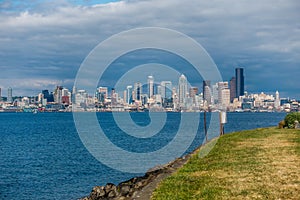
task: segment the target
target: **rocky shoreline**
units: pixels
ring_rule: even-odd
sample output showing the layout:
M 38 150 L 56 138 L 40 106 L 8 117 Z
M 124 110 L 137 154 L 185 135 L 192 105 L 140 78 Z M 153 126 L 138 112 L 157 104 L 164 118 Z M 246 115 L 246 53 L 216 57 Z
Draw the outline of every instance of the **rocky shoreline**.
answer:
M 128 200 L 132 199 L 137 200 L 141 199 L 142 200 L 146 200 L 151 198 L 152 193 L 159 183 L 165 178 L 169 176 L 179 168 L 185 164 L 189 159 L 193 153 L 191 153 L 168 163 L 164 165 L 154 167 L 146 172 L 144 176 L 136 177 L 126 181 L 122 182 L 117 185 L 111 184 L 113 183 L 108 183 L 104 186 L 95 186 L 92 190 L 89 196 L 79 199 L 80 200 Z

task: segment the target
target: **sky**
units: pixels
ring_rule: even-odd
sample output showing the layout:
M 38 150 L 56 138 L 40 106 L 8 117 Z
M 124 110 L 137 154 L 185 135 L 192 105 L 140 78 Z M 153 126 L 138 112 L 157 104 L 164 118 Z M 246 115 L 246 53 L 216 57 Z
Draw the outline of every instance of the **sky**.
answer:
M 89 53 L 100 43 L 114 34 L 135 28 L 150 27 L 160 27 L 176 30 L 192 38 L 204 47 L 216 64 L 224 80 L 228 82 L 233 75 L 235 67 L 243 67 L 245 71 L 245 89 L 250 93 L 258 93 L 263 92 L 273 94 L 278 90 L 282 97 L 287 97 L 300 99 L 300 11 L 300 2 L 296 0 L 262 0 L 257 2 L 242 0 L 213 0 L 209 1 L 199 0 L 184 1 L 180 0 L 129 0 L 125 1 L 93 0 L 0 0 L 0 86 L 4 97 L 8 87 L 13 87 L 13 96 L 26 95 L 36 95 L 43 89 L 53 90 L 57 84 L 72 88 L 79 67 Z M 101 81 L 104 85 L 111 86 L 114 75 L 114 69 Z M 190 85 L 201 87 L 201 80 L 190 78 Z M 119 64 L 129 64 L 120 58 Z M 142 55 L 130 57 L 132 58 L 141 59 Z M 147 53 L 143 54 L 147 61 Z

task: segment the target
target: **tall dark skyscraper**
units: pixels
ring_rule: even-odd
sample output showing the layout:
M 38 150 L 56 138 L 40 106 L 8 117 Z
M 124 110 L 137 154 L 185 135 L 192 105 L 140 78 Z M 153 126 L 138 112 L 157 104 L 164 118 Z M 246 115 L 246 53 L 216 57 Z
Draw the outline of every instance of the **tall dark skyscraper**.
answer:
M 242 68 L 237 68 L 235 69 L 236 85 L 236 97 L 238 98 L 239 96 L 243 96 L 244 94 L 244 73 L 243 75 L 244 69 Z
M 234 98 L 236 98 L 236 77 L 232 77 L 230 81 L 230 102 L 233 102 Z

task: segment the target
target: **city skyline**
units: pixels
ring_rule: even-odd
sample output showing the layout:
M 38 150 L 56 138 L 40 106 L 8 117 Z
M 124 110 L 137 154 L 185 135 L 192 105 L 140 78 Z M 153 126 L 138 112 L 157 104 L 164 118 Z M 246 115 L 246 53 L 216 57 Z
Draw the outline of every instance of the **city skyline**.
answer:
M 45 89 L 35 97 L 12 97 L 13 88 L 8 88 L 8 96 L 5 101 L 0 104 L 0 112 L 32 112 L 36 109 L 42 112 L 53 112 L 88 111 L 92 112 L 99 111 L 115 111 L 119 112 L 126 111 L 144 111 L 144 110 L 176 112 L 181 111 L 192 112 L 225 110 L 238 112 L 243 111 L 267 112 L 282 111 L 288 112 L 292 111 L 296 111 L 300 109 L 300 100 L 295 100 L 282 97 L 278 91 L 272 94 L 267 94 L 263 93 L 257 94 L 251 94 L 244 90 L 245 82 L 244 69 L 239 67 L 235 69 L 235 76 L 228 81 L 213 82 L 210 80 L 203 81 L 202 90 L 190 84 L 187 77 L 183 74 L 177 76 L 177 85 L 168 80 L 156 80 L 155 76 L 151 75 L 146 76 L 148 80 L 143 83 L 139 81 L 130 83 L 119 91 L 114 88 L 99 86 L 91 94 L 83 88 L 75 88 L 75 86 L 70 90 L 63 86 L 58 86 L 51 92 Z
M 131 85 L 128 85 L 124 90 L 129 89 L 128 86 L 132 90 L 135 86 L 139 88 L 143 92 L 139 92 L 139 94 L 135 94 L 139 96 L 143 93 L 148 93 L 149 93 L 149 87 L 151 84 L 153 89 L 151 93 L 154 94 L 155 89 L 154 85 L 159 85 L 164 82 L 170 82 L 172 86 L 172 81 L 160 80 L 154 83 L 154 77 L 151 75 L 148 76 L 148 81 L 146 85 L 147 87 L 147 91 L 145 92 L 145 87 L 144 89 L 145 84 L 141 84 L 140 80 L 136 82 Z M 41 88 L 37 93 L 30 95 L 23 95 L 13 94 L 11 90 L 15 88 L 10 87 L 6 88 L 0 88 L 0 101 L 2 98 L 15 97 L 33 97 L 38 95 L 36 94 L 45 91 L 51 91 L 51 89 L 53 89 L 53 93 L 57 87 L 63 87 L 67 89 L 72 90 L 73 86 L 70 88 L 63 86 L 55 86 L 55 88 L 45 88 Z M 211 85 L 211 81 L 209 80 L 206 80 L 202 81 L 202 87 L 196 87 L 192 84 L 190 89 L 194 87 L 200 89 L 198 88 L 202 88 L 202 92 L 197 93 L 199 94 L 202 93 L 203 95 L 203 99 L 210 101 L 212 100 L 213 93 L 213 89 L 214 85 Z M 225 80 L 223 81 L 227 83 L 227 87 L 229 90 L 230 96 L 231 98 L 232 97 L 231 93 L 231 89 L 236 86 L 231 86 L 231 80 L 234 80 L 234 83 L 236 83 L 236 79 L 237 78 L 233 77 L 228 81 L 229 80 Z M 110 94 L 110 92 L 108 91 L 114 90 L 114 86 L 112 86 L 98 85 L 97 89 L 101 88 L 105 88 L 107 89 L 107 93 Z M 275 94 L 277 90 L 276 89 L 273 91 L 263 91 L 261 90 L 257 92 L 250 92 L 252 94 L 256 93 Z M 208 94 L 209 92 L 209 96 L 207 99 L 205 96 L 206 91 L 205 87 L 206 85 L 209 89 Z M 299 100 L 300 100 L 300 98 L 298 99 L 293 97 L 285 96 L 284 98 Z M 149 86 L 149 83 L 149 78 L 150 76 L 153 81 Z M 232 98 L 237 98 L 237 96 L 236 91 L 233 93 L 236 95 Z M 177 88 L 178 87 L 179 89 L 179 81 L 178 84 L 173 86 Z M 118 93 L 121 93 L 123 90 L 119 90 Z M 8 92 L 4 93 L 5 89 Z M 141 98 L 136 96 L 135 98 Z M 245 90 L 244 92 L 249 93 Z M 238 69 L 242 69 L 240 68 L 235 68 Z M 182 75 L 185 77 L 183 73 Z M 214 84 L 218 84 L 218 81 L 217 83 Z M 84 90 L 84 88 L 81 89 Z M 149 94 L 147 95 L 150 96 Z
M 179 31 L 191 37 L 205 48 L 217 65 L 222 75 L 224 80 L 230 80 L 233 68 L 240 66 L 244 67 L 247 72 L 247 86 L 245 90 L 252 93 L 261 91 L 270 92 L 278 90 L 285 96 L 300 99 L 298 82 L 300 64 L 299 57 L 300 50 L 299 17 L 299 2 L 290 0 L 284 2 L 278 1 L 263 0 L 256 4 L 250 2 L 230 0 L 225 2 L 221 1 L 208 2 L 195 0 L 187 2 L 175 0 L 167 0 L 162 2 L 157 0 L 141 1 L 102 1 L 102 5 L 96 1 L 35 1 L 30 2 L 5 0 L 0 3 L 1 34 L 0 39 L 0 88 L 12 87 L 17 95 L 32 95 L 42 88 L 54 89 L 56 85 L 62 85 L 71 88 L 80 65 L 91 50 L 101 42 L 113 35 L 132 28 L 143 27 L 163 27 Z M 112 71 L 101 85 L 109 85 L 114 72 Z M 116 60 L 116 67 L 126 65 L 130 61 Z M 152 55 L 133 56 L 134 59 L 148 58 L 152 60 Z M 200 84 L 202 83 L 190 77 L 191 85 Z M 6 89 L 1 92 L 6 95 Z M 181 70 L 186 66 L 182 65 Z

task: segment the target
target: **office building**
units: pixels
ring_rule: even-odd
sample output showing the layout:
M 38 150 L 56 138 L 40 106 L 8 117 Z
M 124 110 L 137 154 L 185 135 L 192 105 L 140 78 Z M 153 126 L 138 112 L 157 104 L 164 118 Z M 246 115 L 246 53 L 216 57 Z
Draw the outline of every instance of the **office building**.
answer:
M 276 109 L 280 108 L 281 104 L 280 106 L 280 96 L 278 91 L 276 91 L 275 97 L 274 106 Z
M 203 100 L 207 102 L 208 104 L 212 104 L 211 103 L 212 96 L 211 98 L 212 95 L 211 88 L 210 84 L 211 86 L 211 82 L 210 80 L 206 80 L 204 81 L 203 82 Z
M 222 89 L 220 93 L 219 105 L 223 108 L 225 109 L 229 107 L 230 103 L 230 89 L 226 88 L 224 89 Z
M 192 99 L 194 104 L 196 102 L 196 98 L 195 98 L 198 93 L 198 87 L 191 87 L 189 91 L 189 95 Z
M 236 96 L 237 98 L 244 95 L 244 69 L 242 68 L 236 68 L 235 70 L 236 86 Z
M 161 82 L 160 91 L 161 96 L 164 100 L 164 98 L 171 99 L 172 97 L 172 82 L 170 81 L 163 81 Z
M 219 95 L 218 88 L 218 83 L 212 85 L 211 100 L 212 104 L 216 104 L 214 105 L 218 104 L 218 99 Z
M 178 91 L 179 100 L 179 104 L 184 104 L 185 99 L 188 91 L 187 85 L 187 81 L 186 77 L 182 74 L 179 78 Z
M 232 103 L 234 99 L 235 97 L 236 99 L 236 78 L 234 77 L 232 77 L 230 81 L 230 102 Z
M 43 98 L 47 100 L 47 102 L 54 102 L 54 98 L 52 93 L 51 95 L 48 90 L 42 90 L 42 92 Z
M 154 94 L 154 77 L 152 76 L 148 76 L 148 94 L 149 98 L 153 98 L 152 97 Z
M 224 94 L 223 90 L 228 89 L 228 82 L 218 82 L 218 102 L 220 105 L 224 105 L 224 99 L 223 101 Z M 229 96 L 228 94 L 229 98 L 229 102 L 230 100 L 230 89 L 229 92 Z M 227 90 L 226 92 L 226 99 L 227 97 Z
M 141 100 L 142 90 L 142 84 L 139 82 L 138 82 L 134 84 L 134 92 L 135 96 L 134 100 L 140 101 Z
M 132 88 L 134 88 L 130 85 L 128 86 L 127 86 L 126 90 L 127 88 L 127 101 L 125 101 L 129 104 L 131 104 L 133 99 L 133 97 L 132 92 L 133 94 Z
M 12 103 L 13 102 L 12 93 L 12 89 L 10 86 L 8 89 L 7 97 L 7 101 L 8 103 Z
M 108 88 L 106 87 L 100 87 L 97 89 L 96 96 L 96 97 L 99 103 L 104 103 L 105 101 L 108 97 Z

